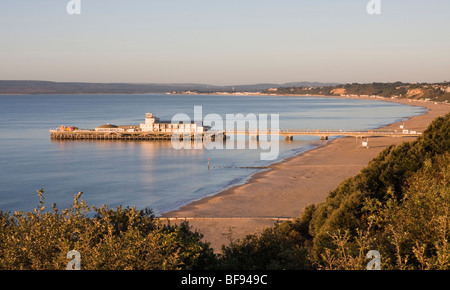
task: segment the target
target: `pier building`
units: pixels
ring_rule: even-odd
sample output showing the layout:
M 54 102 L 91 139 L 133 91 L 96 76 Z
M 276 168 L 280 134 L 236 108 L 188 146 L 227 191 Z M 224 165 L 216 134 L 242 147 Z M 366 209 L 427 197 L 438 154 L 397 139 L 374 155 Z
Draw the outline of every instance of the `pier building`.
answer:
M 140 132 L 163 132 L 172 133 L 181 131 L 183 132 L 202 133 L 205 131 L 205 127 L 203 125 L 193 121 L 185 122 L 172 123 L 171 121 L 161 121 L 157 118 L 151 113 L 146 113 L 145 122 L 140 124 Z

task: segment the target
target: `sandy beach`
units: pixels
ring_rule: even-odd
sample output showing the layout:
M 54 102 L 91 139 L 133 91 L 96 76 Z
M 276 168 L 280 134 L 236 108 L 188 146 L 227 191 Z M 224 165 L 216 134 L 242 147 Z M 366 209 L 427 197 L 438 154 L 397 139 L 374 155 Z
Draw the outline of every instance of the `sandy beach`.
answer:
M 369 148 L 361 147 L 361 139 L 350 137 L 345 137 L 329 141 L 324 141 L 323 145 L 309 151 L 272 165 L 269 170 L 264 171 L 254 174 L 246 184 L 235 186 L 211 197 L 205 198 L 187 205 L 177 210 L 163 214 L 162 219 L 169 218 L 172 223 L 180 222 L 186 218 L 194 230 L 198 230 L 204 234 L 204 240 L 211 243 L 211 247 L 218 251 L 222 244 L 228 244 L 231 238 L 235 240 L 273 225 L 279 220 L 298 217 L 303 209 L 310 204 L 323 202 L 329 193 L 339 185 L 345 179 L 355 175 L 385 148 L 393 144 L 398 144 L 416 139 L 412 137 L 395 138 L 391 137 L 378 137 L 369 139 Z M 382 101 L 396 102 L 423 107 L 429 110 L 424 114 L 413 117 L 405 121 L 388 125 L 385 129 L 399 129 L 400 124 L 404 124 L 405 129 L 423 131 L 436 117 L 446 115 L 450 110 L 450 105 L 439 103 L 410 100 L 388 99 L 378 99 Z M 356 97 L 360 99 L 367 99 L 374 100 L 373 98 Z

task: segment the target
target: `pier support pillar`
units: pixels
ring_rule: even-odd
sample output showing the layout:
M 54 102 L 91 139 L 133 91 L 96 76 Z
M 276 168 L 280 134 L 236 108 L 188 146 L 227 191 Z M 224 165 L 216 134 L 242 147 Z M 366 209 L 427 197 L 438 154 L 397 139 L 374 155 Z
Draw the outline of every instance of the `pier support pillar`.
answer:
M 285 136 L 285 140 L 288 141 L 292 141 L 293 140 L 293 136 Z

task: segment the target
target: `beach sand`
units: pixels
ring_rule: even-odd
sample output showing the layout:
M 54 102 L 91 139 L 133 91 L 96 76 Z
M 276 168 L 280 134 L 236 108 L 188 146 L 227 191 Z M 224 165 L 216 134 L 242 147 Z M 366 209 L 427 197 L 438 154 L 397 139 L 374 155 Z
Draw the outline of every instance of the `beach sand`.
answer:
M 329 141 L 324 141 L 323 145 L 270 166 L 271 169 L 254 174 L 246 184 L 235 186 L 216 195 L 199 200 L 175 210 L 162 215 L 161 219 L 170 218 L 170 223 L 176 223 L 188 218 L 189 225 L 195 230 L 199 230 L 204 236 L 204 241 L 209 242 L 214 250 L 218 252 L 223 244 L 228 245 L 231 239 L 236 240 L 241 239 L 249 234 L 260 232 L 267 227 L 273 226 L 277 221 L 276 217 L 289 218 L 296 218 L 307 205 L 324 202 L 330 191 L 334 189 L 344 180 L 355 175 L 385 148 L 393 144 L 395 145 L 414 140 L 416 137 L 377 137 L 369 138 L 369 148 L 361 147 L 361 140 L 353 137 L 345 137 Z M 385 126 L 386 129 L 400 129 L 400 125 L 404 124 L 405 129 L 421 131 L 425 130 L 434 119 L 450 112 L 450 105 L 446 104 L 411 100 L 381 99 L 383 101 L 389 101 L 424 107 L 428 109 L 426 113 L 401 122 Z

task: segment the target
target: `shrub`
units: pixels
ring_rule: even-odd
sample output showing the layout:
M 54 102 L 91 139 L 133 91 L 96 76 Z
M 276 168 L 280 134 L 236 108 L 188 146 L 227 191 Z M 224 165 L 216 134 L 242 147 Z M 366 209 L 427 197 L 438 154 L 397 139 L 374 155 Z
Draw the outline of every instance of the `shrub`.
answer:
M 46 212 L 43 200 L 43 190 L 39 190 L 40 205 L 34 211 L 25 213 L 16 212 L 12 215 L 0 211 L 0 269 L 64 269 L 69 261 L 66 256 L 70 250 L 77 250 L 81 255 L 81 269 L 115 270 L 130 269 L 140 270 L 165 269 L 185 269 L 208 268 L 209 264 L 214 262 L 214 255 L 208 244 L 201 242 L 201 233 L 191 231 L 187 223 L 183 223 L 179 226 L 163 225 L 157 220 L 149 209 L 139 210 L 135 208 L 122 208 L 110 209 L 106 206 L 89 208 L 81 198 L 81 193 L 76 194 L 72 208 L 64 210 L 60 213 L 54 204 L 51 212 Z

